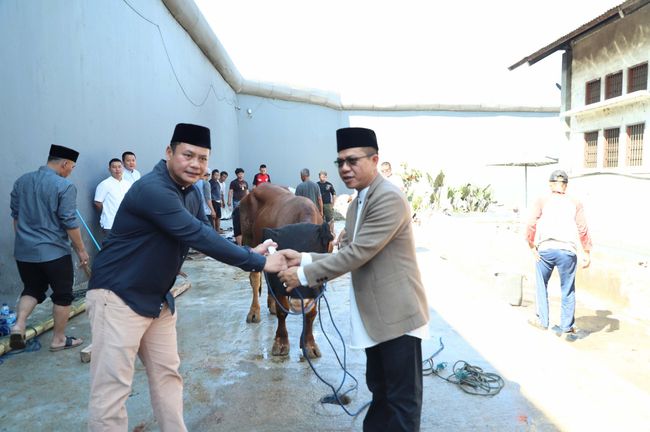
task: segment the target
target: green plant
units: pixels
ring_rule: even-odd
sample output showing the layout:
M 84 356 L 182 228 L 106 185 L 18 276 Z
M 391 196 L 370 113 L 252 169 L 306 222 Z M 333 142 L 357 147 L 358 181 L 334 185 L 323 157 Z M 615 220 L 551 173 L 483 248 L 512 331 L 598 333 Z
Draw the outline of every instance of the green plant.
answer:
M 413 213 L 417 213 L 422 210 L 440 208 L 442 191 L 445 184 L 445 175 L 442 170 L 434 177 L 428 172 L 423 172 L 417 169 L 409 167 L 407 163 L 401 163 L 401 176 L 404 186 L 404 190 Z M 484 187 L 474 186 L 470 182 L 458 187 L 447 187 L 447 198 L 454 212 L 485 212 L 493 202 L 491 189 L 490 185 Z
M 439 208 L 440 204 L 440 197 L 442 186 L 444 186 L 444 179 L 445 177 L 442 169 L 434 179 L 428 171 L 426 174 L 427 181 L 431 189 L 428 195 L 428 203 L 431 208 Z
M 492 197 L 491 185 L 482 188 L 477 186 L 473 186 L 469 183 L 457 188 L 449 187 L 447 196 L 454 212 L 485 212 L 493 202 Z
M 416 188 L 422 177 L 422 172 L 414 168 L 409 168 L 407 163 L 401 163 L 401 176 L 404 187 L 404 191 L 414 213 L 418 211 L 422 203 L 422 197 L 416 196 Z

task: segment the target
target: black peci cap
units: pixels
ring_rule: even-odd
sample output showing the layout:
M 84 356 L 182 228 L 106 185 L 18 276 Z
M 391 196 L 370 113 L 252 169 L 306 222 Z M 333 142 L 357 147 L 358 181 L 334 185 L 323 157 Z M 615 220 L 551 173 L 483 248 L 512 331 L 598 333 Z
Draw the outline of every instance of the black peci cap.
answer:
M 374 131 L 370 129 L 358 127 L 351 127 L 347 128 L 338 129 L 336 133 L 337 139 L 337 152 L 339 152 L 346 149 L 358 147 L 372 147 L 378 150 L 378 147 L 376 135 Z
M 210 130 L 209 128 L 203 126 L 192 124 L 180 123 L 176 125 L 171 142 L 178 142 L 185 143 L 209 149 L 211 149 Z
M 76 162 L 80 153 L 70 148 L 68 148 L 60 145 L 52 144 L 49 152 L 49 156 L 62 159 L 67 159 Z

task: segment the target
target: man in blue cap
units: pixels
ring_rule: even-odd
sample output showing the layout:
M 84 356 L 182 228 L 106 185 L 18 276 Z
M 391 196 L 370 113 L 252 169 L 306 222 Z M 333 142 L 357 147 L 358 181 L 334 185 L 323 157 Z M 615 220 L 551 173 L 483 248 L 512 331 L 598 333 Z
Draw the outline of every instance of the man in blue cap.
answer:
M 548 282 L 555 267 L 558 269 L 561 286 L 561 318 L 559 326 L 555 326 L 554 330 L 558 336 L 564 334 L 567 340 L 572 341 L 583 337 L 584 333 L 575 327 L 575 281 L 577 266 L 577 249 L 576 240 L 580 240 L 584 253 L 582 267 L 587 268 L 590 264 L 590 254 L 592 243 L 584 213 L 583 205 L 578 199 L 566 194 L 568 183 L 568 174 L 562 170 L 554 170 L 549 177 L 550 193 L 536 200 L 527 223 L 526 238 L 536 261 L 536 318 L 528 322 L 533 326 L 545 331 L 549 326 Z

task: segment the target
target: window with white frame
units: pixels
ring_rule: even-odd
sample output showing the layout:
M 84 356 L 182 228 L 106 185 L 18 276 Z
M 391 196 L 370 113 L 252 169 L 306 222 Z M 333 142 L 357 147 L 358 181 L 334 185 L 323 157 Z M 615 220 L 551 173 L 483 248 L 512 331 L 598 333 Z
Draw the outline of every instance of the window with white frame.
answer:
M 597 155 L 598 135 L 598 131 L 594 131 L 590 132 L 584 132 L 584 168 L 596 168 L 597 164 Z
M 628 69 L 628 93 L 641 90 L 646 90 L 648 87 L 648 63 L 646 62 L 635 66 Z
M 608 99 L 622 95 L 622 79 L 623 75 L 621 70 L 617 72 L 612 74 L 607 75 L 605 79 L 605 99 Z
M 604 129 L 604 156 L 603 167 L 607 168 L 618 167 L 619 143 L 620 128 L 614 128 L 610 129 Z
M 627 166 L 642 166 L 643 160 L 642 156 L 643 152 L 643 140 L 645 123 L 626 126 L 627 143 L 626 162 Z
M 596 79 L 586 83 L 585 104 L 587 105 L 595 103 L 600 101 L 600 97 L 601 81 L 600 79 Z

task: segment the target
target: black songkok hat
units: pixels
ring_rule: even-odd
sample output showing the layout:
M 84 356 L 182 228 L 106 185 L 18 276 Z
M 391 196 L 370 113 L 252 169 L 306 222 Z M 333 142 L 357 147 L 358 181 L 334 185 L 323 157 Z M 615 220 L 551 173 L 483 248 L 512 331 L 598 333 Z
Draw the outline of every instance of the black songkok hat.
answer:
M 568 183 L 568 176 L 566 172 L 562 170 L 556 170 L 551 173 L 549 180 L 551 182 L 559 182 Z
M 180 142 L 211 149 L 210 131 L 209 128 L 203 126 L 183 123 L 180 123 L 176 125 L 171 142 Z
M 70 148 L 68 148 L 60 145 L 52 144 L 50 148 L 49 155 L 51 157 L 70 160 L 76 162 L 80 153 Z
M 358 127 L 351 127 L 347 128 L 338 129 L 336 133 L 337 137 L 337 152 L 339 152 L 346 149 L 358 147 L 372 147 L 378 150 L 378 146 L 376 136 L 374 131 L 370 129 Z

